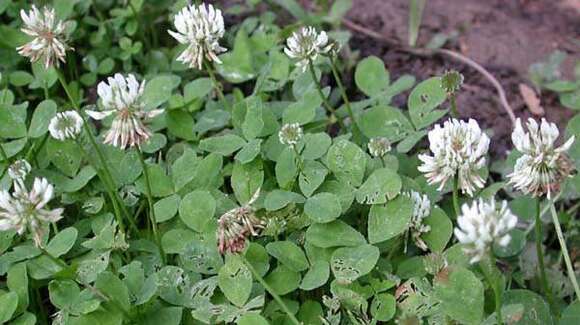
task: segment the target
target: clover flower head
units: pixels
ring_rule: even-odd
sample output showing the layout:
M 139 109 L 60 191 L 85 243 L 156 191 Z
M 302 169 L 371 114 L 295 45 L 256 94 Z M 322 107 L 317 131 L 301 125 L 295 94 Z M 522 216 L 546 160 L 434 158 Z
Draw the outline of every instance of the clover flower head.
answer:
M 441 86 L 444 91 L 449 95 L 451 95 L 460 90 L 463 84 L 464 80 L 464 76 L 457 71 L 453 70 L 446 70 L 441 79 Z
M 391 150 L 391 145 L 390 141 L 386 138 L 382 137 L 377 137 L 370 139 L 370 140 L 368 144 L 368 149 L 369 151 L 372 156 L 377 158 L 382 157 Z
M 104 107 L 104 111 L 97 111 L 87 110 L 87 114 L 92 118 L 96 120 L 100 120 L 105 118 L 110 115 L 114 116 L 111 128 L 107 132 L 105 136 L 104 143 L 110 144 L 121 149 L 137 146 L 138 147 L 149 139 L 152 134 L 144 124 L 144 120 L 152 118 L 162 113 L 163 109 L 157 109 L 146 111 L 142 96 L 144 92 L 145 82 L 139 84 L 136 78 L 133 74 L 128 74 L 126 78 L 120 74 L 115 74 L 114 77 L 109 77 L 107 82 L 103 81 L 98 84 L 97 91 Z
M 265 225 L 261 220 L 256 217 L 255 210 L 252 206 L 260 195 L 260 189 L 258 189 L 247 203 L 240 207 L 231 210 L 225 213 L 219 218 L 218 223 L 217 238 L 218 236 L 218 249 L 221 254 L 225 254 L 227 252 L 234 254 L 241 252 L 244 249 L 247 237 L 252 236 L 256 236 L 259 234 L 258 230 L 264 229 Z
M 61 112 L 57 113 L 50 121 L 48 128 L 51 136 L 56 139 L 63 141 L 69 139 L 75 139 L 80 133 L 82 129 L 83 121 L 82 117 L 74 110 L 68 110 L 70 111 Z
M 278 134 L 280 143 L 290 146 L 296 145 L 303 137 L 303 131 L 298 123 L 288 123 L 283 125 Z
M 14 181 L 19 183 L 21 185 L 26 178 L 26 176 L 30 173 L 31 169 L 31 165 L 24 159 L 19 159 L 14 162 L 9 166 L 8 170 L 8 174 L 10 178 Z
M 65 23 L 57 19 L 54 9 L 46 7 L 41 11 L 34 4 L 28 13 L 22 9 L 20 13 L 24 26 L 21 30 L 26 34 L 33 37 L 33 40 L 24 45 L 17 48 L 18 53 L 23 56 L 28 58 L 33 62 L 42 61 L 46 69 L 54 65 L 58 66 L 59 61 L 65 63 L 66 52 L 70 47 L 66 44 L 65 33 Z
M 511 237 L 508 233 L 515 228 L 517 221 L 517 217 L 512 213 L 508 207 L 507 201 L 503 201 L 500 207 L 496 206 L 495 200 L 491 199 L 489 202 L 479 199 L 470 206 L 467 203 L 462 206 L 461 213 L 457 220 L 459 228 L 455 228 L 454 233 L 459 242 L 464 245 L 463 251 L 471 257 L 470 263 L 474 263 L 480 261 L 487 253 L 493 243 L 506 247 L 510 243 Z
M 541 196 L 546 194 L 549 199 L 553 193 L 558 191 L 563 180 L 571 174 L 574 169 L 573 165 L 565 153 L 572 145 L 574 141 L 574 135 L 562 145 L 556 148 L 555 143 L 559 135 L 559 130 L 555 124 L 542 119 L 540 126 L 535 120 L 530 118 L 527 123 L 528 132 L 525 132 L 520 119 L 517 119 L 515 128 L 512 134 L 512 141 L 515 147 L 522 155 L 518 158 L 514 167 L 514 171 L 508 175 L 509 181 L 516 189 L 533 196 Z
M 427 233 L 431 230 L 430 226 L 424 224 L 423 220 L 429 216 L 431 212 L 431 203 L 428 196 L 415 191 L 411 191 L 409 192 L 405 192 L 404 195 L 410 198 L 413 202 L 413 212 L 412 217 L 410 223 L 410 230 L 413 240 L 418 247 L 423 250 L 427 250 L 428 248 L 426 244 L 420 237 L 423 233 Z
M 221 62 L 217 55 L 228 50 L 220 46 L 219 41 L 225 33 L 224 22 L 221 10 L 215 8 L 211 5 L 202 4 L 198 6 L 188 6 L 183 8 L 174 18 L 174 25 L 177 31 L 168 30 L 169 34 L 180 43 L 188 46 L 180 55 L 177 60 L 186 64 L 193 68 L 202 69 L 204 56 L 209 61 L 213 61 L 221 65 Z
M 485 156 L 488 150 L 490 141 L 489 137 L 482 132 L 478 124 L 475 120 L 471 119 L 467 122 L 454 119 L 449 119 L 442 125 L 437 125 L 429 132 L 428 137 L 432 154 L 433 155 L 421 154 L 417 157 L 424 163 L 417 168 L 421 172 L 425 174 L 429 184 L 439 184 L 438 190 L 441 191 L 447 182 L 457 176 L 461 190 L 471 196 L 477 188 L 482 188 L 485 184 L 485 180 L 479 175 L 479 171 L 485 166 L 486 160 Z
M 43 233 L 43 224 L 51 222 L 56 222 L 62 218 L 63 209 L 55 209 L 51 210 L 46 208 L 47 203 L 50 201 L 53 195 L 53 187 L 45 178 L 35 178 L 32 189 L 30 192 L 23 186 L 15 186 L 14 192 L 10 194 L 7 190 L 0 191 L 0 231 L 15 230 L 18 234 L 22 234 L 28 230 L 32 235 L 36 246 L 41 246 Z
M 326 32 L 322 31 L 319 34 L 314 27 L 304 27 L 298 31 L 293 33 L 286 41 L 286 46 L 284 50 L 288 57 L 297 60 L 297 66 L 301 68 L 303 72 L 308 68 L 309 62 L 314 61 L 319 55 L 328 53 L 337 46 L 334 42 L 329 42 Z

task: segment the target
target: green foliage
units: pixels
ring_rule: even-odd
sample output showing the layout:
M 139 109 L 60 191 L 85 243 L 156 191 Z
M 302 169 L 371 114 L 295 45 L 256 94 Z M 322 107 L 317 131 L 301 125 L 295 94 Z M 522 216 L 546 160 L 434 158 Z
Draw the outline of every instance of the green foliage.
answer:
M 486 157 L 485 188 L 470 197 L 461 195 L 460 203 L 495 198 L 506 199 L 519 221 L 507 245 L 492 244 L 485 254 L 501 260 L 476 264 L 452 236 L 457 220 L 450 191 L 453 179 L 440 191 L 417 170 L 420 155 L 428 152 L 427 132 L 447 118 L 450 91 L 459 92 L 460 75 L 454 73 L 417 80 L 409 74 L 395 78 L 379 56 L 362 57 L 349 32 L 340 28 L 353 0 L 317 1 L 311 12 L 295 0 L 249 0 L 222 7 L 227 29 L 219 44 L 228 50 L 218 55 L 221 64 L 203 55 L 204 67 L 196 70 L 176 60 L 187 46 L 174 41 L 165 29 L 175 30 L 172 19 L 188 1 L 49 0 L 59 18 L 69 20 L 65 33 L 74 51 L 67 51 L 66 63 L 48 69 L 40 62 L 31 64 L 14 50 L 31 39 L 21 31 L 20 10 L 31 7 L 27 1 L 0 1 L 0 59 L 0 190 L 12 193 L 19 184 L 10 178 L 7 167 L 18 159 L 26 159 L 33 168 L 23 181 L 28 189 L 36 178 L 44 178 L 55 187 L 43 210 L 64 209 L 62 220 L 0 232 L 0 324 L 294 324 L 294 317 L 305 324 L 445 324 L 497 324 L 497 310 L 502 311 L 504 324 L 578 324 L 580 306 L 561 263 L 562 257 L 551 222 L 544 215 L 541 236 L 554 302 L 552 306 L 540 283 L 533 230 L 537 199 L 516 193 L 505 177 L 512 172 L 517 154 Z M 140 104 L 145 110 L 162 109 L 161 115 L 142 120 L 151 137 L 138 148 L 121 149 L 103 143 L 116 119 L 91 120 L 85 111 L 105 109 L 97 83 L 117 73 L 135 75 L 146 82 Z M 555 93 L 563 107 L 580 110 L 580 64 L 570 80 L 562 80 L 558 70 L 566 55 L 557 51 L 547 61 L 532 65 L 529 76 L 538 91 Z M 304 25 L 327 30 L 329 39 L 349 51 L 320 53 L 313 62 L 313 71 L 304 71 L 284 52 L 284 40 Z M 574 253 L 580 238 L 577 219 L 580 175 L 567 177 L 555 199 L 566 242 Z M 50 120 L 58 113 L 78 108 L 87 126 L 75 140 L 56 141 L 49 133 Z M 410 1 L 409 43 L 415 46 L 425 0 Z M 297 123 L 304 133 L 296 144 L 281 144 L 277 132 L 287 123 Z M 370 139 L 384 136 L 393 146 L 383 157 L 373 157 L 367 148 Z M 411 190 L 430 199 L 423 219 L 419 218 Z M 580 114 L 568 121 L 564 136 L 580 138 Z M 580 140 L 567 151 L 570 165 L 580 169 Z M 501 309 L 495 309 L 495 288 L 501 296 Z M 1 201 L 0 222 L 10 213 Z M 35 207 L 27 206 L 17 213 L 28 214 Z M 334 79 L 333 68 L 337 70 L 341 83 Z M 152 203 L 146 198 L 151 187 Z

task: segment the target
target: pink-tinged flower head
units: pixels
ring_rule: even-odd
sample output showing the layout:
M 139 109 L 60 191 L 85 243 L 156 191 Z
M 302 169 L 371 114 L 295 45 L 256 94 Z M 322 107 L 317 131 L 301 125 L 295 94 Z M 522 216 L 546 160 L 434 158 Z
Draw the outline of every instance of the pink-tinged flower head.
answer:
M 192 68 L 202 69 L 203 65 L 203 58 L 221 64 L 221 62 L 217 55 L 226 51 L 226 49 L 220 46 L 219 41 L 225 33 L 224 22 L 221 10 L 216 9 L 211 5 L 202 4 L 197 6 L 188 6 L 183 8 L 174 18 L 174 25 L 177 31 L 168 30 L 169 34 L 180 43 L 188 46 L 180 55 L 177 60 L 187 65 Z
M 460 190 L 472 197 L 474 192 L 478 188 L 483 188 L 485 184 L 485 180 L 481 177 L 479 173 L 486 163 L 486 155 L 489 147 L 490 139 L 480 128 L 476 120 L 471 119 L 467 122 L 454 119 L 449 119 L 442 126 L 438 124 L 428 133 L 429 147 L 433 155 L 421 154 L 417 157 L 424 163 L 417 169 L 424 174 L 429 184 L 439 184 L 438 190 L 442 190 L 447 182 L 457 176 Z
M 304 71 L 308 68 L 309 62 L 314 61 L 320 55 L 328 53 L 336 47 L 336 43 L 330 42 L 325 30 L 318 33 L 314 27 L 304 27 L 298 31 L 293 33 L 286 41 L 286 46 L 284 50 L 288 57 L 297 60 L 297 66 Z
M 66 44 L 65 33 L 65 23 L 56 18 L 55 10 L 50 8 L 45 7 L 42 11 L 33 5 L 31 10 L 27 13 L 24 9 L 20 12 L 24 27 L 20 30 L 28 35 L 34 37 L 31 41 L 24 45 L 17 48 L 19 54 L 30 59 L 33 62 L 41 61 L 47 69 L 52 66 L 58 66 L 59 62 L 65 63 L 66 51 L 72 49 Z
M 103 81 L 99 83 L 97 91 L 105 110 L 99 111 L 88 110 L 87 113 L 90 117 L 96 120 L 100 120 L 105 118 L 110 115 L 114 116 L 111 128 L 106 132 L 104 143 L 110 144 L 121 149 L 137 146 L 138 147 L 150 138 L 151 134 L 148 128 L 144 125 L 144 121 L 152 118 L 162 113 L 163 109 L 157 109 L 146 111 L 142 96 L 144 92 L 145 82 L 139 84 L 134 75 L 130 74 L 125 77 L 120 74 L 115 74 L 114 77 L 109 77 L 107 82 Z
M 37 246 L 42 246 L 43 226 L 45 223 L 56 222 L 62 218 L 63 209 L 47 209 L 46 205 L 52 199 L 54 188 L 45 178 L 36 178 L 33 183 L 32 191 L 28 191 L 24 186 L 15 186 L 13 194 L 6 191 L 0 191 L 0 231 L 15 230 L 18 234 L 22 234 L 28 230 L 33 236 L 34 241 Z
M 567 156 L 566 152 L 572 145 L 574 141 L 574 136 L 568 139 L 564 144 L 559 147 L 555 147 L 555 142 L 559 136 L 559 131 L 557 127 L 554 123 L 549 123 L 543 118 L 540 125 L 534 120 L 530 118 L 527 124 L 528 132 L 525 132 L 522 126 L 521 120 L 517 119 L 515 128 L 512 134 L 512 141 L 515 147 L 522 155 L 516 162 L 513 172 L 508 175 L 509 183 L 522 192 L 534 196 L 540 196 L 546 194 L 549 199 L 554 191 L 558 191 L 563 180 L 571 174 L 574 168 L 573 164 Z

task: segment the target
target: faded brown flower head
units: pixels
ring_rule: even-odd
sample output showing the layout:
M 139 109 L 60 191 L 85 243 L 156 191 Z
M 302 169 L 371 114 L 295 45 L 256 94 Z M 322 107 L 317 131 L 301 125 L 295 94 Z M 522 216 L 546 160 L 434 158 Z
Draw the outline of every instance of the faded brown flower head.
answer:
M 258 189 L 249 202 L 241 207 L 235 208 L 227 212 L 220 217 L 218 221 L 218 228 L 217 232 L 218 242 L 218 249 L 221 254 L 224 254 L 228 252 L 234 254 L 241 252 L 245 247 L 246 239 L 250 236 L 256 236 L 259 234 L 259 230 L 264 229 L 265 226 L 263 222 L 255 216 L 255 210 L 251 205 L 256 201 L 259 196 L 260 190 Z

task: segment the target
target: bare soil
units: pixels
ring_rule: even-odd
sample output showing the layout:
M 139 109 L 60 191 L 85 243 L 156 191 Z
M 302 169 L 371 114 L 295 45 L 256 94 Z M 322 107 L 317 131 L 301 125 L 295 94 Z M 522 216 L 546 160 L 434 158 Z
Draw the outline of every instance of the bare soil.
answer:
M 460 52 L 478 62 L 496 77 L 505 89 L 508 101 L 518 117 L 525 118 L 532 115 L 520 96 L 518 85 L 524 83 L 531 85 L 527 77 L 528 68 L 533 63 L 544 60 L 556 49 L 566 52 L 568 56 L 562 67 L 562 75 L 568 78 L 572 76 L 575 62 L 580 60 L 580 0 L 429 0 L 425 9 L 418 42 L 419 46 L 425 45 L 437 33 L 459 31 L 459 36 L 444 47 Z M 493 134 L 492 154 L 502 156 L 510 146 L 511 122 L 500 104 L 495 90 L 483 76 L 471 68 L 447 58 L 437 56 L 425 58 L 401 52 L 381 42 L 355 32 L 350 44 L 354 50 L 361 50 L 361 56 L 375 55 L 383 59 L 393 78 L 409 73 L 421 80 L 442 73 L 447 69 L 453 68 L 463 73 L 465 77 L 464 89 L 457 98 L 461 118 L 475 118 Z M 354 6 L 346 16 L 351 21 L 405 44 L 407 39 L 408 0 L 354 0 Z M 560 105 L 555 94 L 542 93 L 541 103 L 545 110 L 545 117 L 563 127 L 574 113 Z M 404 96 L 395 100 L 399 107 L 405 106 Z

